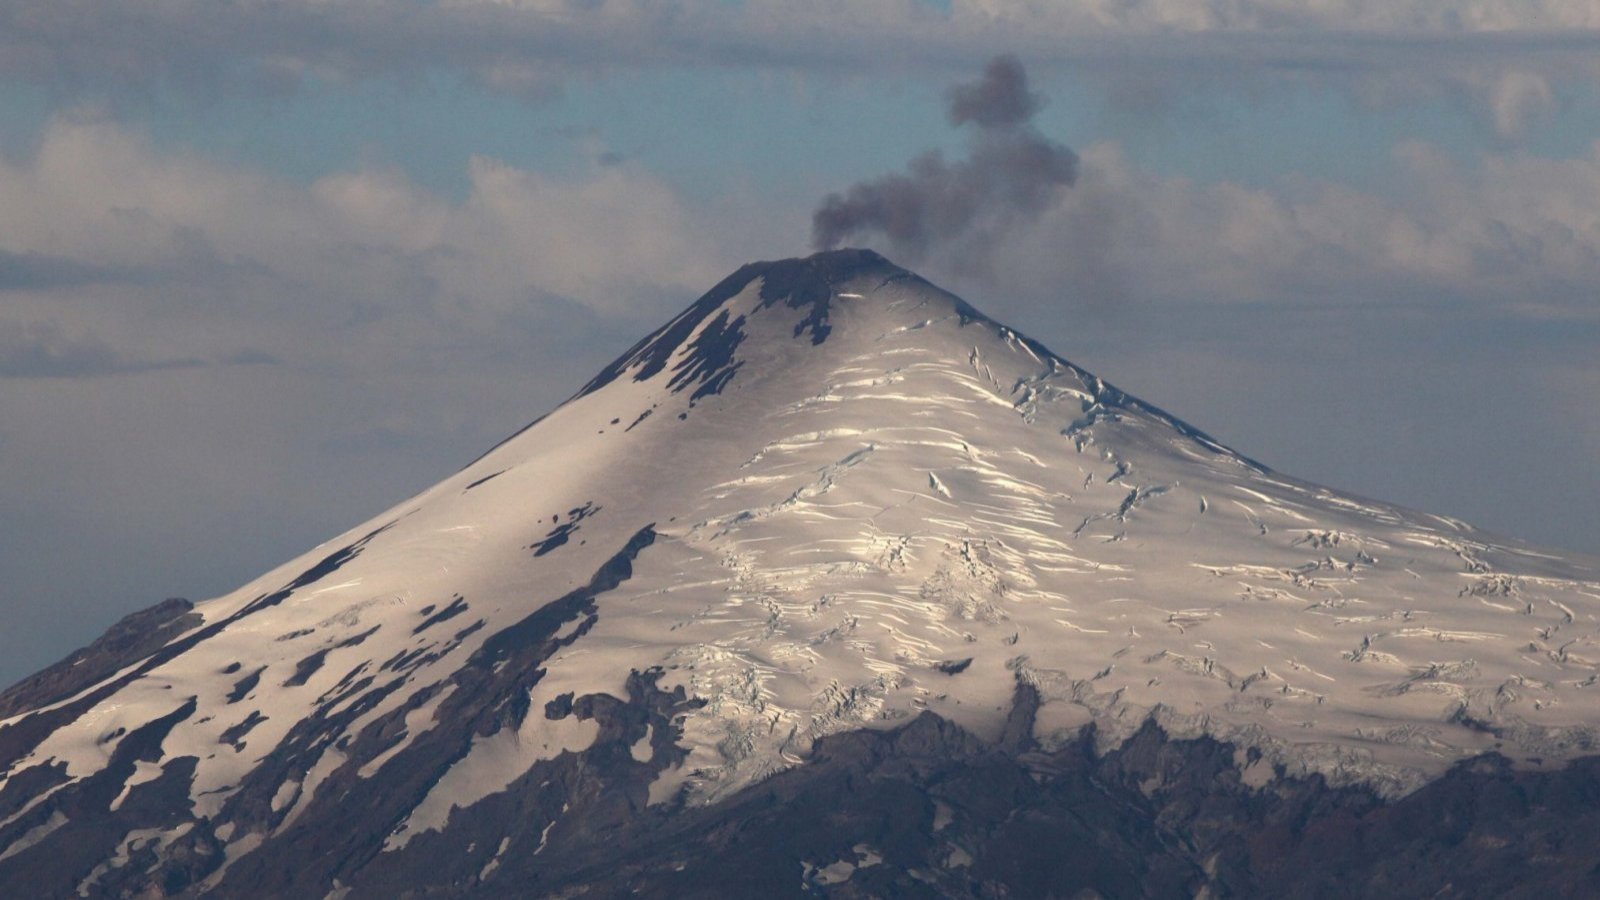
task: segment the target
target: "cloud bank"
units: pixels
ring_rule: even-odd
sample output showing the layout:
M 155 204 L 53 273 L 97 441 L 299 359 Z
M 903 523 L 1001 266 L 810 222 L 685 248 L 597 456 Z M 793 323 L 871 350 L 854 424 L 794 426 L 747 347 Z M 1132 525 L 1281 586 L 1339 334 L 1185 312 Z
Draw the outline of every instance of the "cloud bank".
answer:
M 1229 183 L 1200 184 L 1139 169 L 1112 143 L 1086 149 L 1080 183 L 1027 228 L 1017 229 L 995 252 L 996 287 L 1033 296 L 1047 290 L 1091 301 L 1107 293 L 1158 303 L 1241 303 L 1426 305 L 1461 316 L 1474 309 L 1544 320 L 1600 322 L 1600 141 L 1584 157 L 1549 159 L 1519 154 L 1489 155 L 1476 163 L 1459 162 L 1429 144 L 1409 142 L 1395 148 L 1396 171 L 1386 189 L 1364 190 L 1295 175 L 1265 188 Z
M 450 330 L 492 336 L 510 321 L 532 321 L 544 306 L 565 306 L 614 320 L 652 313 L 640 301 L 677 288 L 693 291 L 719 274 L 718 259 L 702 223 L 675 192 L 653 176 L 625 165 L 596 166 L 582 176 L 556 179 L 479 156 L 469 162 L 466 195 L 458 200 L 427 191 L 393 168 L 369 167 L 331 174 L 303 186 L 188 154 L 158 152 L 133 131 L 91 116 L 67 114 L 50 123 L 30 159 L 0 162 L 0 285 L 11 316 L 49 324 L 67 335 L 89 326 L 144 345 L 137 358 L 188 358 L 201 345 L 210 359 L 259 348 L 287 359 L 316 356 L 319 336 L 393 344 L 417 339 L 448 320 Z
M 106 343 L 91 338 L 69 337 L 48 323 L 0 323 L 0 378 L 87 378 L 134 374 L 170 369 L 200 367 L 208 364 L 195 359 L 140 360 L 127 358 Z
M 650 173 L 627 164 L 595 167 L 578 177 L 554 178 L 481 157 L 471 160 L 463 197 L 441 197 L 387 167 L 358 168 L 299 185 L 191 155 L 157 151 L 130 130 L 92 117 L 64 114 L 51 124 L 28 159 L 0 161 L 1 376 L 115 375 L 158 367 L 269 358 L 301 370 L 344 373 L 445 365 L 461 353 L 515 360 L 523 347 L 549 348 L 554 320 L 617 333 L 619 342 L 672 311 L 739 263 L 785 245 L 801 210 L 784 213 L 760 198 L 747 209 L 699 208 Z M 1492 306 L 1542 320 L 1591 320 L 1600 309 L 1600 143 L 1583 156 L 1555 160 L 1512 151 L 1462 162 L 1423 142 L 1397 146 L 1392 184 L 1364 190 L 1295 175 L 1267 185 L 1202 184 L 1141 169 L 1110 142 L 1091 146 L 1082 157 L 1036 133 L 1030 122 L 1040 103 L 1015 60 L 1000 59 L 946 96 L 948 119 L 973 137 L 967 158 L 920 157 L 905 171 L 858 184 L 823 203 L 812 220 L 818 245 L 877 240 L 895 258 L 983 295 L 1167 302 L 1345 302 L 1356 296 L 1391 302 Z
M 999 52 L 1016 52 L 1040 64 L 1064 64 L 1115 76 L 1178 70 L 1190 77 L 1275 70 L 1280 77 L 1496 82 L 1491 73 L 1515 70 L 1548 82 L 1600 76 L 1600 8 L 1586 0 L 1341 0 L 1308 4 L 1286 0 L 1170 0 L 1166 2 L 1110 3 L 1096 0 L 954 0 L 945 10 L 917 0 L 852 0 L 800 5 L 769 0 L 682 0 L 669 4 L 630 0 L 386 0 L 207 3 L 202 0 L 137 0 L 109 5 L 91 0 L 3 0 L 0 4 L 0 74 L 69 88 L 136 88 L 177 83 L 206 94 L 241 86 L 272 90 L 384 77 L 421 80 L 436 72 L 457 73 L 492 90 L 535 96 L 557 89 L 565 77 L 665 65 L 821 71 L 967 67 Z

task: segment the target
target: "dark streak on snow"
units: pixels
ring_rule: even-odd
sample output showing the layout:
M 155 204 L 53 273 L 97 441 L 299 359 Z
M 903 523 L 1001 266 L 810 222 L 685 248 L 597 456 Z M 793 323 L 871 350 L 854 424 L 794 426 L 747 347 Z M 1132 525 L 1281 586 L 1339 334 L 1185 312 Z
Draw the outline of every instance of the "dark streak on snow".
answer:
M 446 621 L 468 610 L 468 603 L 458 594 L 449 605 L 437 613 L 430 616 L 412 630 L 412 634 L 416 635 L 441 622 Z
M 198 699 L 191 695 L 176 709 L 134 729 L 116 746 L 102 769 L 60 789 L 40 803 L 0 827 L 0 847 L 12 847 L 8 869 L 0 866 L 0 885 L 6 886 L 6 896 L 72 896 L 68 891 L 52 892 L 45 885 L 60 885 L 62 880 L 48 877 L 63 868 L 88 870 L 95 862 L 111 858 L 113 847 L 132 828 L 105 821 L 149 816 L 150 805 L 139 802 L 136 795 L 161 792 L 163 786 L 150 781 L 131 788 L 127 800 L 117 811 L 109 811 L 110 804 L 119 796 L 141 762 L 153 763 L 163 759 L 163 741 L 178 724 L 195 714 Z M 52 841 L 23 850 L 16 840 L 60 814 L 66 820 L 53 833 Z M 193 756 L 169 759 L 160 782 L 173 775 L 186 783 L 193 767 L 181 761 L 195 761 Z M 20 774 L 23 781 L 58 780 L 51 764 L 31 767 Z
M 66 761 L 52 760 L 10 774 L 0 786 L 0 821 L 13 820 L 33 800 L 55 786 L 71 780 L 67 772 Z
M 258 710 L 253 710 L 245 719 L 223 731 L 219 737 L 218 743 L 230 746 L 236 751 L 243 751 L 245 744 L 243 738 L 258 725 L 268 719 Z
M 278 605 L 295 591 L 310 585 L 331 574 L 358 556 L 373 539 L 393 526 L 396 522 L 390 522 L 376 529 L 354 542 L 332 553 L 298 576 L 288 585 L 276 592 L 256 599 L 235 614 L 217 624 L 224 626 L 255 612 Z
M 485 626 L 486 620 L 480 619 L 457 632 L 446 642 L 435 641 L 429 642 L 408 651 L 402 650 L 387 660 L 380 666 L 379 671 L 410 672 L 441 659 L 459 647 L 465 639 Z M 463 611 L 467 608 L 463 601 L 456 612 Z M 356 674 L 352 672 L 347 679 Z
M 729 322 L 723 305 L 759 277 L 762 282 L 757 313 L 780 304 L 805 313 L 792 329 L 794 338 L 809 334 L 813 345 L 824 343 L 831 330 L 829 313 L 835 286 L 872 269 L 892 269 L 892 265 L 871 250 L 837 250 L 799 259 L 753 263 L 737 270 L 666 325 L 641 341 L 604 369 L 572 398 L 579 399 L 631 372 L 634 381 L 646 381 L 663 371 L 682 348 L 686 353 L 675 368 L 673 391 L 683 391 L 690 383 L 697 387 L 694 399 L 721 391 L 738 367 L 733 354 L 744 336 L 740 319 Z M 720 318 L 706 327 L 717 332 L 711 339 L 684 347 L 710 317 L 720 314 Z M 681 376 L 686 372 L 693 372 L 700 381 Z
M 652 414 L 655 408 L 654 406 L 641 412 L 635 420 L 624 429 L 625 433 L 630 431 L 636 426 L 640 424 Z
M 534 556 L 539 557 L 567 543 L 572 535 L 578 530 L 579 524 L 582 520 L 600 511 L 601 507 L 595 506 L 592 500 L 567 512 L 568 521 L 557 525 L 541 540 L 529 547 L 535 551 Z
M 172 812 L 186 797 L 198 757 L 180 756 L 163 763 L 156 778 L 122 789 L 138 762 L 160 757 L 160 748 L 145 754 L 119 754 L 100 773 L 67 785 L 0 830 L 0 847 L 10 847 L 0 867 L 0 892 L 9 897 L 79 896 L 71 886 L 83 883 L 98 867 L 99 877 L 82 896 L 131 898 L 142 891 L 127 884 L 157 863 L 156 841 L 124 843 L 125 835 L 145 827 L 165 832 L 182 814 Z M 188 895 L 193 882 L 179 864 L 162 873 L 162 886 L 169 896 Z M 31 829 L 44 826 L 51 837 L 25 849 L 16 841 Z M 102 864 L 120 855 L 128 865 L 107 870 Z M 159 728 L 169 730 L 181 711 L 160 722 Z M 108 809 L 120 797 L 119 809 Z M 158 745 L 162 735 L 151 735 Z M 142 750 L 149 742 L 140 741 Z
M 490 670 L 496 662 L 514 656 L 518 647 L 529 641 L 542 641 L 553 635 L 563 623 L 583 613 L 593 614 L 593 600 L 596 595 L 612 590 L 631 577 L 633 561 L 643 549 L 653 544 L 656 534 L 652 523 L 634 534 L 623 548 L 595 573 L 589 584 L 571 592 L 539 609 L 519 622 L 489 637 L 470 658 L 469 665 Z
M 403 650 L 398 652 L 380 666 L 379 671 L 399 671 L 404 667 L 408 666 L 437 644 L 427 644 L 409 651 Z M 370 682 L 370 678 L 365 681 Z
M 596 595 L 613 589 L 631 576 L 633 559 L 655 539 L 653 527 L 645 527 L 593 574 L 591 580 L 487 639 L 452 676 L 413 692 L 401 705 L 352 732 L 352 725 L 411 677 L 399 672 L 382 680 L 372 676 L 352 677 L 347 687 L 323 699 L 312 714 L 299 722 L 243 779 L 216 818 L 199 824 L 180 844 L 209 839 L 215 822 L 233 822 L 240 829 L 265 833 L 284 827 L 283 847 L 314 839 L 327 848 L 302 872 L 287 873 L 294 884 L 281 891 L 286 897 L 308 893 L 300 881 L 326 883 L 382 859 L 383 837 L 398 828 L 414 805 L 469 751 L 475 739 L 518 724 L 529 713 L 529 688 L 545 675 L 539 664 L 576 636 L 555 637 L 564 624 L 581 618 L 580 632 L 597 620 Z M 679 692 L 674 706 L 663 707 L 654 718 L 608 726 L 619 731 L 606 747 L 624 755 L 651 725 L 657 743 L 674 743 L 679 735 L 672 718 L 687 701 Z M 228 896 L 245 893 L 269 871 L 283 875 L 282 860 L 269 850 L 240 857 L 218 893 Z M 285 783 L 299 782 L 329 747 L 349 755 L 315 793 L 285 806 L 272 803 Z M 433 718 L 452 726 L 411 733 L 405 719 L 449 688 Z M 384 763 L 377 778 L 362 778 L 358 769 L 403 742 L 408 744 Z M 682 763 L 669 747 L 657 754 L 660 768 Z M 596 700 L 590 700 L 591 713 L 604 714 Z M 480 622 L 458 634 L 458 639 L 479 628 Z M 293 812 L 298 816 L 291 826 L 283 820 Z
M 700 385 L 689 398 L 691 406 L 701 398 L 719 393 L 744 363 L 735 359 L 734 352 L 745 337 L 742 327 L 746 319 L 742 315 L 730 322 L 728 312 L 723 310 L 695 336 L 684 356 L 675 368 L 667 386 L 676 393 L 694 384 Z
M 358 676 L 364 672 L 371 665 L 371 660 L 364 660 L 348 672 L 330 691 L 319 697 L 318 702 L 321 703 L 330 694 L 336 691 L 342 690 Z
M 322 668 L 328 654 L 334 650 L 355 646 L 363 642 L 381 627 L 380 625 L 330 646 L 323 648 L 300 660 L 293 675 L 283 683 L 284 688 L 305 685 L 309 678 Z
M 76 719 L 100 702 L 157 668 L 254 613 L 280 604 L 296 590 L 311 584 L 337 570 L 360 554 L 369 542 L 394 524 L 390 522 L 329 555 L 278 591 L 258 597 L 233 614 L 213 622 L 163 646 L 129 671 L 90 690 L 68 703 L 22 718 L 0 728 L 0 770 L 5 769 L 30 752 L 55 730 Z
M 256 669 L 235 684 L 227 696 L 227 702 L 231 704 L 239 702 L 247 697 L 252 690 L 258 685 L 266 665 Z
M 478 479 L 466 486 L 463 490 L 463 492 L 469 491 L 504 473 L 507 470 L 501 470 Z

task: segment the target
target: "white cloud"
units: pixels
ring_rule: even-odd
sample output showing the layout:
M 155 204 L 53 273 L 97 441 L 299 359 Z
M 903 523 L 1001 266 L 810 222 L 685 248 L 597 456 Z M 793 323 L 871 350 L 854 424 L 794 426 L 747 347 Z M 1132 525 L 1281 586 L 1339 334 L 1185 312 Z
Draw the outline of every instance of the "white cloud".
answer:
M 330 175 L 304 187 L 193 156 L 159 152 L 125 129 L 94 118 L 63 116 L 49 126 L 29 159 L 0 163 L 0 288 L 7 291 L 7 322 L 47 330 L 56 346 L 95 347 L 128 364 L 226 360 L 250 350 L 295 365 L 382 369 L 396 353 L 421 363 L 467 343 L 504 352 L 520 340 L 549 341 L 548 316 L 628 334 L 645 329 L 750 257 L 795 251 L 807 217 L 748 204 L 735 214 L 684 197 L 636 165 L 594 165 L 579 178 L 556 178 L 483 157 L 472 160 L 462 198 L 427 191 L 396 170 L 366 168 Z M 1035 298 L 1065 289 L 1088 298 L 1164 301 L 1348 301 L 1354 298 L 1512 306 L 1531 317 L 1585 319 L 1596 314 L 1600 287 L 1600 143 L 1585 156 L 1553 160 L 1515 151 L 1459 161 L 1424 143 L 1397 146 L 1395 169 L 1376 187 L 1362 189 L 1294 176 L 1267 187 L 1195 182 L 1142 170 L 1110 143 L 1084 150 L 1082 178 L 1032 224 L 1019 218 L 994 245 L 991 268 L 1003 289 Z M 935 275 L 960 281 L 959 271 L 941 271 L 937 247 L 925 266 Z
M 1496 132 L 1503 137 L 1514 138 L 1523 136 L 1535 122 L 1549 116 L 1556 107 L 1555 93 L 1546 78 L 1537 74 L 1515 70 L 1502 73 L 1490 86 L 1488 100 Z
M 599 166 L 572 178 L 553 178 L 484 158 L 473 161 L 462 197 L 440 196 L 387 169 L 358 169 L 301 185 L 189 154 L 160 150 L 125 128 L 80 115 L 52 121 L 26 158 L 0 161 L 0 460 L 0 572 L 0 605 L 25 641 L 0 635 L 0 681 L 44 664 L 124 612 L 175 593 L 198 598 L 222 591 L 438 479 L 572 393 L 613 356 L 725 275 L 765 234 L 761 219 L 717 216 L 701 204 L 691 207 L 649 173 L 626 165 Z
M 134 0 L 109 6 L 89 0 L 0 0 L 0 73 L 68 86 L 137 84 L 173 80 L 213 92 L 234 81 L 280 87 L 310 75 L 333 81 L 388 75 L 415 76 L 442 69 L 465 73 L 491 89 L 538 95 L 548 92 L 565 74 L 666 65 L 815 70 L 933 67 L 965 69 L 996 52 L 1014 52 L 1031 61 L 1068 63 L 1133 73 L 1173 67 L 1211 71 L 1275 69 L 1347 79 L 1352 73 L 1498 71 L 1509 66 L 1546 77 L 1595 79 L 1594 52 L 1600 48 L 1600 8 L 1587 0 L 965 0 L 955 0 L 947 12 L 919 0 L 842 0 L 799 5 L 775 0 L 678 0 L 669 4 L 636 0 L 388 0 L 207 3 L 202 0 Z
M 1600 316 L 1600 162 L 1600 142 L 1584 158 L 1549 159 L 1523 154 L 1489 155 L 1476 162 L 1456 162 L 1431 146 L 1410 142 L 1395 149 L 1397 164 L 1386 190 L 1360 190 L 1314 179 L 1294 178 L 1267 189 L 1230 183 L 1199 184 L 1142 170 L 1109 143 L 1086 149 L 1080 183 L 1035 225 L 1018 227 L 1001 246 L 994 268 L 1014 291 L 1038 296 L 1041 286 L 1070 286 L 1091 297 L 1136 297 L 1151 301 L 1422 302 L 1519 309 L 1531 316 Z
M 1252 32 L 1315 31 L 1420 34 L 1453 34 L 1556 31 L 1600 28 L 1600 9 L 1585 0 L 1287 0 L 1078 0 L 1069 3 L 1052 0 L 956 0 L 952 7 L 957 18 L 970 17 L 1017 23 L 1032 22 L 1063 28 L 1090 28 L 1108 31 L 1229 31 Z
M 0 163 L 0 250 L 40 282 L 40 290 L 13 290 L 11 314 L 97 334 L 101 339 L 148 342 L 147 354 L 191 356 L 197 341 L 211 354 L 237 353 L 246 344 L 291 359 L 323 351 L 304 337 L 308 330 L 328 341 L 359 336 L 386 350 L 428 340 L 431 329 L 488 336 L 511 320 L 531 321 L 543 306 L 573 305 L 603 319 L 645 321 L 667 309 L 648 307 L 670 293 L 691 297 L 722 274 L 714 223 L 691 213 L 671 188 L 634 166 L 597 166 L 581 178 L 565 180 L 522 170 L 485 157 L 471 160 L 467 196 L 457 201 L 427 191 L 394 170 L 364 169 L 331 175 L 303 187 L 192 156 L 159 153 L 136 135 L 104 121 L 66 115 L 49 124 L 31 160 Z
M 140 103 L 170 87 L 208 100 L 262 92 L 272 95 L 380 79 L 418 85 L 441 73 L 487 91 L 537 100 L 556 95 L 569 79 L 688 68 L 858 76 L 890 72 L 944 78 L 966 73 L 997 53 L 1009 53 L 1100 90 L 1113 106 L 1138 98 L 1131 108 L 1148 113 L 1195 94 L 1255 97 L 1267 90 L 1334 89 L 1368 104 L 1396 107 L 1441 101 L 1464 106 L 1481 121 L 1486 135 L 1504 144 L 1524 143 L 1552 118 L 1566 97 L 1600 88 L 1600 5 L 1587 0 L 955 0 L 945 9 L 925 0 L 835 0 L 802 4 L 773 0 L 436 0 L 257 0 L 220 4 L 196 0 L 0 0 L 0 79 L 43 85 L 60 96 Z

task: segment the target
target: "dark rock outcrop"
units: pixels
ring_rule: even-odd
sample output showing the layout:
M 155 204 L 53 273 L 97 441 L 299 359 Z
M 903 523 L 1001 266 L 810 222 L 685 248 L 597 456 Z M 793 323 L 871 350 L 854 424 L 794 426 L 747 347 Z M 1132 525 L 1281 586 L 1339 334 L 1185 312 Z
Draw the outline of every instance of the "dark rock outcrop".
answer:
M 102 680 L 119 669 L 144 659 L 174 637 L 200 623 L 200 615 L 191 612 L 194 604 L 183 598 L 172 598 L 128 615 L 114 625 L 92 643 L 51 666 L 13 685 L 0 694 L 0 720 L 56 702 Z
M 100 776 L 65 788 L 22 817 L 34 829 L 64 816 L 76 852 L 34 859 L 26 848 L 0 865 L 0 884 L 29 884 L 31 897 L 73 897 L 90 871 L 89 896 L 218 896 L 465 897 L 1156 897 L 1579 897 L 1600 895 L 1600 759 L 1589 758 L 1551 772 L 1516 771 L 1500 756 L 1480 756 L 1400 801 L 1276 773 L 1252 786 L 1242 779 L 1235 747 L 1209 738 L 1176 741 L 1151 722 L 1118 749 L 1097 755 L 1092 727 L 1066 746 L 1044 751 L 1030 737 L 1038 696 L 1020 684 L 1003 737 L 988 743 L 930 712 L 892 730 L 855 731 L 821 740 L 808 761 L 709 806 L 648 802 L 649 786 L 664 769 L 683 764 L 675 722 L 695 701 L 657 687 L 658 672 L 633 673 L 624 696 L 565 696 L 537 711 L 516 702 L 554 646 L 549 636 L 560 622 L 593 614 L 592 597 L 626 576 L 630 545 L 561 609 L 527 625 L 525 640 L 488 647 L 440 710 L 472 727 L 426 732 L 371 778 L 356 777 L 358 767 L 393 745 L 406 708 L 366 729 L 296 823 L 286 821 L 251 777 L 228 803 L 221 818 L 274 837 L 220 871 L 224 843 L 211 823 L 183 817 L 192 756 L 166 760 L 160 777 L 122 791 L 136 760 L 156 760 L 162 736 L 192 705 L 121 743 L 116 761 Z M 418 834 L 398 849 L 384 846 L 404 815 L 472 742 L 528 715 L 593 720 L 599 735 L 591 747 L 538 762 L 505 789 L 452 812 L 444 829 Z M 169 829 L 188 828 L 156 853 L 154 842 L 113 867 L 102 866 L 128 828 Z M 269 755 L 290 768 L 316 734 L 297 732 Z M 6 794 L 35 793 L 60 775 L 43 766 Z M 0 819 L 19 811 L 0 796 Z M 648 734 L 648 759 L 637 750 Z

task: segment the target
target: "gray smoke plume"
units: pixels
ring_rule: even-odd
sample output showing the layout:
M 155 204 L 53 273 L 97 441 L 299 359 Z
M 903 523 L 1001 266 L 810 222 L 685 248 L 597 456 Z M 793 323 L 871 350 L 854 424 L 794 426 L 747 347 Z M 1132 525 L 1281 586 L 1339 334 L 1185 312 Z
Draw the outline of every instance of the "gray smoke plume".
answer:
M 1003 55 L 991 60 L 978 82 L 954 86 L 947 92 L 948 116 L 952 124 L 957 126 L 970 122 L 985 128 L 1008 128 L 1026 124 L 1040 107 L 1039 97 L 1027 89 L 1026 73 L 1019 60 L 1010 55 Z
M 952 163 L 933 150 L 910 161 L 907 172 L 858 183 L 841 193 L 829 195 L 813 215 L 813 243 L 817 249 L 832 249 L 854 235 L 876 232 L 887 238 L 893 254 L 915 261 L 934 248 L 957 244 L 965 257 L 982 257 L 1007 228 L 1019 221 L 1034 221 L 1051 203 L 1058 191 L 1075 183 L 1079 159 L 1072 150 L 1041 135 L 1030 123 L 1041 102 L 1028 88 L 1025 70 L 1016 58 L 1005 54 L 991 61 L 977 82 L 957 85 L 947 92 L 947 116 L 952 126 L 972 125 L 975 129 L 968 158 Z

